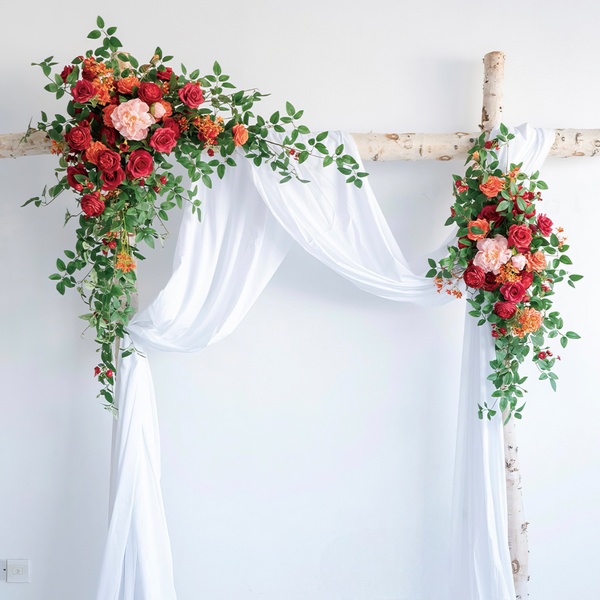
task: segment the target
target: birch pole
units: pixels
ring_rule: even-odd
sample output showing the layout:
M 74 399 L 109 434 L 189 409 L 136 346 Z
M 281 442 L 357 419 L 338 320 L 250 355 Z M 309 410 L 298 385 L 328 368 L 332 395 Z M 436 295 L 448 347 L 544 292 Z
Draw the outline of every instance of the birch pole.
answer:
M 518 600 L 526 600 L 527 596 L 528 577 L 528 561 L 529 555 L 527 533 L 527 523 L 524 518 L 520 467 L 516 437 L 516 419 L 512 418 L 503 429 L 504 442 L 505 471 L 507 494 L 508 540 L 516 598 Z M 502 114 L 504 69 L 505 55 L 501 52 L 492 52 L 485 55 L 484 60 L 484 74 L 482 120 L 480 128 L 487 133 L 496 125 L 501 124 Z M 505 413 L 502 418 L 507 418 Z

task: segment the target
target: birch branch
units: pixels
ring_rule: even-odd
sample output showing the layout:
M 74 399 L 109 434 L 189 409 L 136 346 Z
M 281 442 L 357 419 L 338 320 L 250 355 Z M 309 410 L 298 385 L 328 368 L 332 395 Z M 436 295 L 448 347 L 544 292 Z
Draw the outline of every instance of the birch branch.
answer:
M 468 133 L 459 132 L 447 134 L 395 133 L 384 134 L 374 133 L 352 133 L 363 161 L 383 161 L 402 160 L 406 161 L 429 160 L 447 161 L 457 159 L 466 160 L 468 150 L 479 136 L 480 132 Z M 561 158 L 578 157 L 594 157 L 600 155 L 600 129 L 557 129 L 554 143 L 548 156 Z M 50 154 L 51 142 L 43 132 L 34 132 L 25 143 L 19 143 L 25 134 L 0 134 L 0 158 L 14 158 L 37 155 Z

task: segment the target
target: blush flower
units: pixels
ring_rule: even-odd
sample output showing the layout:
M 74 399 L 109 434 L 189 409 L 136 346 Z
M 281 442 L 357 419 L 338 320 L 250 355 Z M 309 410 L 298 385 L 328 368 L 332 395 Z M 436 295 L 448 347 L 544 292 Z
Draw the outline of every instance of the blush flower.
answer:
M 473 264 L 483 269 L 486 273 L 491 271 L 497 276 L 500 271 L 500 267 L 511 259 L 512 253 L 508 248 L 508 243 L 506 238 L 501 235 L 497 235 L 493 238 L 480 239 L 477 243 L 478 252 L 473 260 Z
M 149 127 L 156 122 L 154 118 L 149 112 L 149 105 L 137 98 L 119 105 L 111 114 L 112 123 L 122 136 L 128 140 L 140 141 L 147 138 Z

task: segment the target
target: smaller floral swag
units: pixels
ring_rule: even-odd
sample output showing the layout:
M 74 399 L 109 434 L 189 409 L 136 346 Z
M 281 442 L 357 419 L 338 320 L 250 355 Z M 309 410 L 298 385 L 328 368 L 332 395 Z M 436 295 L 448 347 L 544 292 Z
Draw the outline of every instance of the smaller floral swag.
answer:
M 216 61 L 210 74 L 201 77 L 198 69 L 189 74 L 182 63 L 179 74 L 165 64 L 172 60 L 158 47 L 149 63 L 140 65 L 134 57 L 120 51 L 121 43 L 115 36 L 117 27 L 105 27 L 104 20 L 98 16 L 96 29 L 87 36 L 92 39 L 104 38 L 100 47 L 76 58 L 52 77 L 53 56 L 37 64 L 50 81 L 44 88 L 59 98 L 70 96 L 66 116 L 57 113 L 51 121 L 43 111 L 37 130 L 46 132 L 52 142 L 52 153 L 60 156 L 55 185 L 23 205 L 47 206 L 66 190 L 74 191 L 79 209 L 73 214 L 67 208 L 65 224 L 72 218 L 78 218 L 76 249 L 64 251 L 68 261 L 57 259 L 58 272 L 50 276 L 61 295 L 68 288 L 76 288 L 89 311 L 81 317 L 95 330 L 102 362 L 93 371 L 103 386 L 101 393 L 109 409 L 114 410 L 113 384 L 116 370 L 112 347 L 117 337 L 123 338 L 133 310 L 130 297 L 136 292 L 135 259 L 144 260 L 137 246 L 142 241 L 152 248 L 167 236 L 168 211 L 187 202 L 200 219 L 200 201 L 196 198 L 197 186 L 184 194 L 183 177 L 172 174 L 171 156 L 187 169 L 189 178 L 210 188 L 214 174 L 223 179 L 227 168 L 235 167 L 234 152 L 239 147 L 256 166 L 266 164 L 279 175 L 282 184 L 299 177 L 296 165 L 316 156 L 325 167 L 334 164 L 348 183 L 360 188 L 367 173 L 358 171 L 359 165 L 352 156 L 345 154 L 341 144 L 331 153 L 324 144 L 329 132 L 311 136 L 309 128 L 297 122 L 304 114 L 287 101 L 285 117 L 276 112 L 267 120 L 251 111 L 264 95 L 255 89 L 237 91 Z M 269 129 L 286 134 L 281 144 L 268 139 Z M 124 357 L 136 350 L 132 346 L 123 352 Z M 88 271 L 78 280 L 76 271 Z M 29 127 L 25 139 L 37 129 Z
M 569 273 L 562 267 L 573 263 L 565 253 L 569 249 L 562 227 L 556 227 L 547 215 L 537 213 L 535 204 L 542 201 L 541 190 L 548 189 L 537 172 L 529 176 L 521 172 L 521 165 L 511 164 L 508 173 L 501 172 L 495 151 L 515 137 L 502 125 L 496 139 L 485 141 L 484 133 L 470 151 L 466 164 L 470 163 L 463 178 L 454 175 L 453 193 L 455 201 L 446 225 L 456 224 L 458 228 L 458 246 L 448 247 L 449 255 L 438 262 L 429 258 L 430 270 L 426 276 L 433 277 L 438 290 L 462 298 L 459 284 L 462 279 L 470 296 L 468 300 L 473 309 L 469 314 L 479 319 L 478 325 L 490 322 L 495 340 L 496 359 L 489 363 L 494 372 L 488 377 L 497 389 L 491 395 L 496 399 L 493 405 L 477 406 L 480 419 L 486 413 L 489 420 L 496 414 L 496 403 L 502 413 L 506 411 L 505 425 L 513 416 L 519 419 L 525 404 L 516 407 L 526 391 L 522 386 L 527 378 L 519 375 L 519 366 L 529 353 L 540 372 L 539 379 L 548 381 L 555 392 L 558 376 L 552 371 L 557 359 L 544 339 L 560 337 L 561 347 L 566 348 L 569 339 L 580 339 L 579 335 L 571 331 L 562 334 L 563 322 L 558 311 L 553 311 L 551 298 L 556 284 L 566 280 L 571 287 L 584 276 Z

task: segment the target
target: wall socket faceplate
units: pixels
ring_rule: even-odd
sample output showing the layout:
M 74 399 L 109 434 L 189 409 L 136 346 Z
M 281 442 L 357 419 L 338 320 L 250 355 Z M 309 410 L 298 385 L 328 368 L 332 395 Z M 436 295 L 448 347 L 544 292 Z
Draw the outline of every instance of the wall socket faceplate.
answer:
M 5 560 L 0 560 L 0 580 L 10 583 L 26 583 L 30 582 L 31 568 L 29 559 L 9 559 Z

